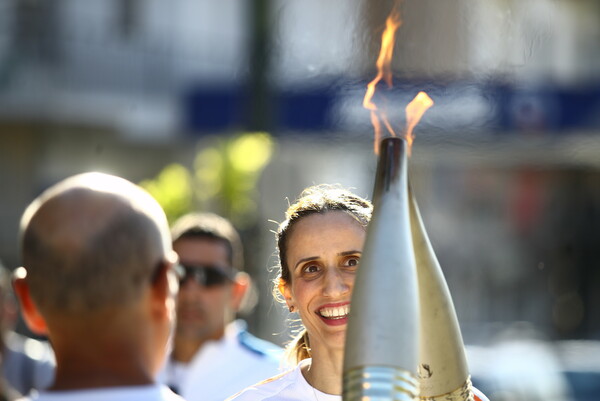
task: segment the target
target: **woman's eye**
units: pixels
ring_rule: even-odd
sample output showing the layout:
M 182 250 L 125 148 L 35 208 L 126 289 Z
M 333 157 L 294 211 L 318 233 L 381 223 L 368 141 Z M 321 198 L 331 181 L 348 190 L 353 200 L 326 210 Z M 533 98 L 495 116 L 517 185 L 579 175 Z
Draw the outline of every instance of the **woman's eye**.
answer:
M 304 267 L 303 271 L 306 273 L 315 273 L 319 271 L 320 270 L 318 265 L 311 264 Z
M 357 257 L 351 257 L 353 258 L 349 258 L 346 262 L 347 266 L 352 266 L 350 267 L 356 266 L 360 265 L 359 264 L 360 259 Z

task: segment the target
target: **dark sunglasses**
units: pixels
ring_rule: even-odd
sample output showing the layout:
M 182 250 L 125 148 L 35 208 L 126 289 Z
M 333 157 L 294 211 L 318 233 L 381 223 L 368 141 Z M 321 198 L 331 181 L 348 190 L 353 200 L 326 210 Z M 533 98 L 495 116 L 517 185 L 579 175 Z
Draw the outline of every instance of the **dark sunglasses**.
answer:
M 236 273 L 231 269 L 227 269 L 231 271 L 226 271 L 222 268 L 206 265 L 186 265 L 179 263 L 175 268 L 179 281 L 181 287 L 183 285 L 191 278 L 197 283 L 205 287 L 210 287 L 223 285 L 228 282 L 234 282 Z

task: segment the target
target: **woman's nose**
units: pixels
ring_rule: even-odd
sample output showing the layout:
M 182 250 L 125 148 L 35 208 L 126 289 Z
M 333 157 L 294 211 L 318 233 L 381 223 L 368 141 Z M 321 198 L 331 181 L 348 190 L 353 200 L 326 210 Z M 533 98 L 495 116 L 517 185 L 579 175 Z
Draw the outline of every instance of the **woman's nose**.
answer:
M 325 296 L 334 297 L 346 293 L 350 289 L 349 285 L 345 281 L 343 275 L 337 268 L 328 268 L 324 278 L 324 284 L 323 293 Z

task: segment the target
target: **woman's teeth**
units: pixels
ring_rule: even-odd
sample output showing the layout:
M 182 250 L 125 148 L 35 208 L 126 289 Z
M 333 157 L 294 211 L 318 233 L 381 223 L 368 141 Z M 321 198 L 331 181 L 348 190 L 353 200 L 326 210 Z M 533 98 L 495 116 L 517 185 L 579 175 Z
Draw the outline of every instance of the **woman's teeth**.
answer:
M 350 305 L 348 304 L 343 306 L 330 308 L 324 308 L 319 310 L 319 314 L 324 317 L 330 319 L 338 319 L 345 318 L 348 314 L 350 310 Z

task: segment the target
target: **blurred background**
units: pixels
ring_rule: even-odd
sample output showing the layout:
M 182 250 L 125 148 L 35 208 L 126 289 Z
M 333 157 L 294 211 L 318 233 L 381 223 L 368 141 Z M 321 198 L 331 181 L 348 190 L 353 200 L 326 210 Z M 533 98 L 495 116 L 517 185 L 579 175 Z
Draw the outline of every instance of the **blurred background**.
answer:
M 269 293 L 275 269 L 273 231 L 288 205 L 308 184 L 340 183 L 370 198 L 376 163 L 369 113 L 362 106 L 366 85 L 376 74 L 375 64 L 386 19 L 394 1 L 342 0 L 292 2 L 281 0 L 222 1 L 200 0 L 52 0 L 0 0 L 0 259 L 11 269 L 19 265 L 17 241 L 18 221 L 26 205 L 45 188 L 72 174 L 93 170 L 116 174 L 143 185 L 161 202 L 171 220 L 190 210 L 209 210 L 231 218 L 241 231 L 260 301 L 248 318 L 251 332 L 282 345 L 289 339 L 287 316 Z M 393 125 L 403 129 L 405 105 L 422 89 L 436 102 L 416 128 L 409 173 L 427 228 L 453 295 L 475 382 L 493 400 L 600 400 L 600 9 L 598 0 L 509 0 L 467 1 L 405 0 L 399 4 L 403 23 L 398 31 L 393 60 L 394 88 L 379 87 Z

